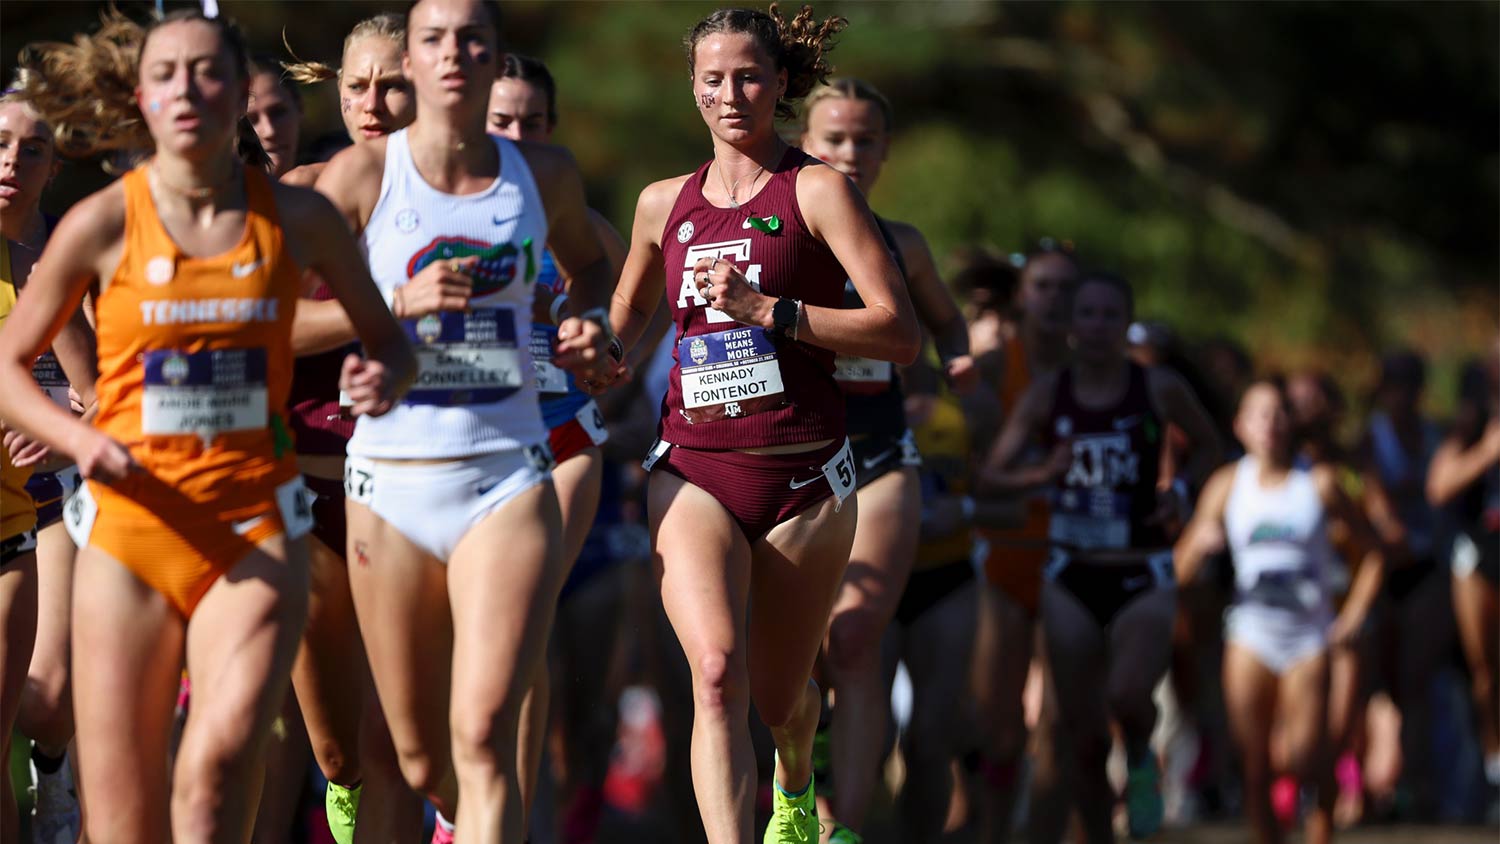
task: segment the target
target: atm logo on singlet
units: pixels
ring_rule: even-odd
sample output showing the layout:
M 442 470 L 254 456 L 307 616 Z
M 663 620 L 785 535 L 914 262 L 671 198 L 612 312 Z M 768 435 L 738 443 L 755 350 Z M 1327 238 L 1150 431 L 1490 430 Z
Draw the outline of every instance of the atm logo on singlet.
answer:
M 278 300 L 270 298 L 207 298 L 203 299 L 168 299 L 144 301 L 140 303 L 142 325 L 171 325 L 213 323 L 240 323 L 273 322 L 278 320 Z
M 700 258 L 721 258 L 733 261 L 755 290 L 760 291 L 761 264 L 749 264 L 750 258 L 751 239 L 746 239 L 692 246 L 687 249 L 677 303 L 679 309 L 690 307 L 689 300 L 695 307 L 707 307 L 707 301 L 699 295 L 693 275 L 693 266 Z M 721 311 L 709 309 L 705 317 L 709 324 L 734 322 L 733 318 Z
M 1122 433 L 1083 434 L 1073 440 L 1073 461 L 1063 485 L 1078 487 L 1116 487 L 1137 483 L 1139 479 L 1139 456 L 1131 447 L 1130 435 Z
M 421 270 L 435 261 L 459 259 L 477 255 L 482 257 L 471 273 L 473 283 L 472 298 L 478 298 L 504 290 L 517 277 L 522 249 L 513 243 L 493 244 L 468 237 L 438 237 L 416 252 L 407 263 L 407 278 L 413 277 Z M 530 239 L 524 244 L 529 253 Z

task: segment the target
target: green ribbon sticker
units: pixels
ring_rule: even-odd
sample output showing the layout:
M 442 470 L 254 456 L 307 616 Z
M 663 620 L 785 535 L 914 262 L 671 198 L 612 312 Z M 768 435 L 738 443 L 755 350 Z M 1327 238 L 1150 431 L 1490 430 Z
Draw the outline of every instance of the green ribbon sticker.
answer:
M 294 440 L 284 418 L 279 414 L 273 413 L 270 417 L 270 424 L 272 435 L 273 454 L 276 459 L 280 459 L 283 455 L 291 451 L 294 446 Z
M 763 218 L 753 217 L 749 217 L 747 221 L 748 225 L 764 233 L 771 234 L 780 230 L 781 226 L 781 220 L 774 214 Z

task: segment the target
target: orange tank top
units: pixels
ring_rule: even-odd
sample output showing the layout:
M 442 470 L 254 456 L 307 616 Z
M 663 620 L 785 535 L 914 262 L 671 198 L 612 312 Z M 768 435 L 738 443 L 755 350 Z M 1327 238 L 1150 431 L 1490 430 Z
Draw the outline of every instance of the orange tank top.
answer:
M 1013 412 L 1021 397 L 1031 383 L 1031 371 L 1026 357 L 1024 344 L 1019 336 L 1004 344 L 1005 364 L 1004 378 L 999 392 L 1002 405 L 1002 411 L 1007 417 Z
M 143 165 L 125 175 L 125 241 L 118 269 L 97 302 L 99 378 L 97 427 L 127 446 L 151 479 L 193 502 L 228 509 L 264 500 L 266 487 L 287 480 L 297 472 L 284 419 L 292 372 L 291 326 L 303 274 L 286 249 L 269 178 L 256 168 L 246 168 L 247 221 L 241 241 L 225 253 L 201 259 L 183 254 L 159 221 Z
M 1048 536 L 1049 509 L 1044 495 L 1030 495 L 1025 502 L 1026 515 L 1024 524 L 1012 530 L 985 531 L 985 535 L 997 549 L 1020 546 L 1038 549 L 1044 547 Z M 999 391 L 1004 417 L 1008 419 L 1015 411 L 1023 395 L 1030 386 L 1033 380 L 1023 341 L 1017 336 L 1004 345 L 1005 363 L 1004 379 Z M 1041 557 L 1038 553 L 1030 562 L 1039 562 Z

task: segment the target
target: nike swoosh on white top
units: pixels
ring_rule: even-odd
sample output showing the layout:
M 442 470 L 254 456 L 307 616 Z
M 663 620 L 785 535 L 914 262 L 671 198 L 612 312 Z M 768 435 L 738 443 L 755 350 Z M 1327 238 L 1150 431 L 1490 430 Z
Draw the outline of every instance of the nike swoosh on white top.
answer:
M 244 278 L 253 272 L 265 263 L 265 258 L 263 257 L 248 264 L 242 264 L 236 261 L 231 267 L 231 273 L 234 278 Z
M 888 458 L 895 453 L 895 449 L 892 448 L 872 457 L 862 459 L 862 465 L 865 470 L 869 470 Z
M 804 481 L 798 481 L 792 478 L 789 482 L 790 488 L 794 490 L 800 489 L 823 479 L 822 476 L 818 476 Z
M 503 225 L 521 218 L 520 213 L 506 218 L 492 217 L 492 225 Z

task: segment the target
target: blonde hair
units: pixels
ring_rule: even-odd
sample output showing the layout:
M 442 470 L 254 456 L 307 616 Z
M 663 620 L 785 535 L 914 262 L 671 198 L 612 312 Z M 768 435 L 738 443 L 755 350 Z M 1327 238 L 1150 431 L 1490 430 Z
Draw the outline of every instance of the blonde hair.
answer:
M 894 128 L 894 111 L 888 99 L 870 83 L 856 78 L 836 78 L 816 88 L 806 97 L 803 108 L 804 130 L 806 126 L 806 121 L 818 103 L 827 100 L 843 99 L 867 101 L 875 104 L 882 116 L 886 134 L 890 134 Z
M 344 39 L 340 61 L 342 65 L 342 58 L 356 41 L 369 36 L 379 36 L 391 40 L 404 50 L 406 37 L 405 21 L 401 16 L 391 13 L 384 13 L 359 21 Z M 338 79 L 342 68 L 336 68 L 321 62 L 296 60 L 298 61 L 281 63 L 291 81 L 306 85 Z M 283 32 L 283 41 L 290 53 L 296 58 Z
M 57 145 L 56 136 L 51 125 L 46 118 L 24 94 L 24 90 L 27 84 L 28 71 L 24 67 L 17 69 L 13 81 L 7 88 L 0 92 L 0 105 L 17 104 L 29 116 L 37 120 L 47 131 L 50 155 L 55 158 L 57 154 Z
M 18 75 L 17 94 L 28 102 L 52 127 L 58 150 L 66 155 L 79 157 L 125 150 L 151 149 L 154 144 L 135 101 L 134 92 L 138 76 L 138 59 L 147 30 L 112 7 L 101 15 L 101 28 L 92 35 L 76 35 L 72 43 L 46 42 L 26 46 L 21 53 L 21 70 Z
M 25 46 L 21 54 L 20 93 L 52 128 L 58 151 L 68 157 L 85 157 L 101 154 L 124 158 L 154 149 L 155 144 L 136 101 L 140 59 L 149 36 L 162 25 L 187 21 L 201 22 L 216 28 L 241 78 L 248 78 L 248 60 L 243 36 L 234 22 L 223 16 L 210 18 L 197 9 L 179 9 L 142 26 L 112 7 L 101 14 L 101 28 L 91 35 L 76 35 L 72 43 L 46 42 Z M 243 118 L 238 129 L 242 157 L 247 153 L 246 131 L 253 137 L 253 130 Z

